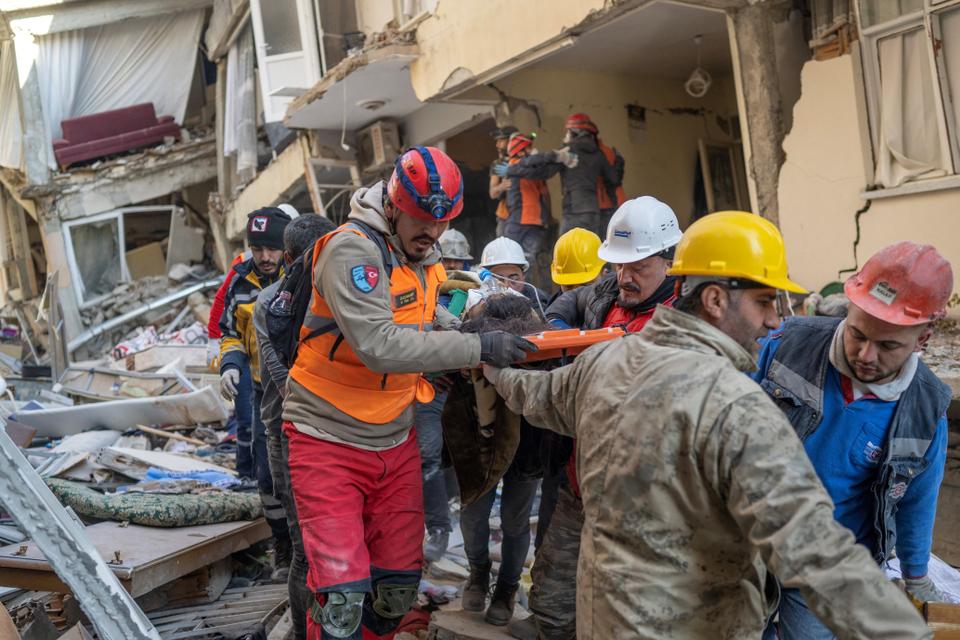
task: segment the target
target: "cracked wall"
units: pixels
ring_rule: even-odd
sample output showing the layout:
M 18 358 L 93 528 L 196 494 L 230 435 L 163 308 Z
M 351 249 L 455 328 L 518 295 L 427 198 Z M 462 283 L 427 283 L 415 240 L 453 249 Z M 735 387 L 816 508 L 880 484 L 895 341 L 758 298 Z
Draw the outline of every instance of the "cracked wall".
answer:
M 861 78 L 855 55 L 845 55 L 831 60 L 806 62 L 801 77 L 802 94 L 794 110 L 794 125 L 784 142 L 786 157 L 779 181 L 780 224 L 786 241 L 791 275 L 807 288 L 816 289 L 839 278 L 838 271 L 859 266 L 875 251 L 896 241 L 911 240 L 935 245 L 957 268 L 960 264 L 960 240 L 956 219 L 958 193 L 956 189 L 875 199 L 860 219 L 861 238 L 855 259 L 853 247 L 857 232 L 854 215 L 868 202 L 859 196 L 870 179 L 864 165 L 864 148 L 869 149 L 869 141 L 863 138 L 862 113 L 858 107 L 857 86 Z

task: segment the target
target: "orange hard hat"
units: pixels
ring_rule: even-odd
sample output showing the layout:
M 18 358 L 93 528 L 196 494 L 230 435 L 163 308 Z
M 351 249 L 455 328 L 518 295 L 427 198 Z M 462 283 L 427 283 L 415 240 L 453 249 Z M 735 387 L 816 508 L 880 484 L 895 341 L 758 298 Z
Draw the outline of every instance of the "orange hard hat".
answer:
M 951 265 L 933 246 L 904 241 L 887 246 L 870 257 L 859 272 L 848 279 L 843 288 L 850 302 L 876 318 L 895 325 L 907 326 L 927 323 L 944 317 L 953 287 L 953 275 Z
M 396 160 L 395 167 L 387 188 L 389 198 L 398 209 L 412 216 L 423 220 L 440 222 L 452 220 L 462 212 L 464 183 L 460 170 L 452 159 L 438 148 L 419 146 L 409 149 Z
M 568 117 L 565 123 L 565 129 L 580 129 L 588 131 L 594 135 L 598 134 L 598 128 L 588 115 L 584 113 L 574 113 Z

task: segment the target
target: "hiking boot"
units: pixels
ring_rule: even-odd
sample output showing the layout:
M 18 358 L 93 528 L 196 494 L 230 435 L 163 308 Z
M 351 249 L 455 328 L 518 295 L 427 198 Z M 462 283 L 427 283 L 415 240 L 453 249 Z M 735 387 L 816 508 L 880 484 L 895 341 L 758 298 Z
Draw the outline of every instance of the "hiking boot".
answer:
M 424 558 L 429 562 L 435 562 L 441 559 L 446 552 L 448 547 L 449 537 L 449 532 L 442 529 L 435 529 L 428 532 L 423 548 Z
M 524 619 L 511 620 L 508 625 L 508 632 L 510 636 L 518 640 L 537 640 L 537 629 L 534 616 L 532 615 Z
M 499 626 L 505 626 L 512 619 L 516 596 L 519 585 L 507 585 L 498 581 L 493 594 L 490 605 L 484 617 L 485 622 L 492 625 Z
M 464 588 L 462 598 L 462 606 L 463 610 L 473 612 L 480 612 L 484 611 L 486 596 L 489 589 L 490 575 L 492 563 L 488 563 L 484 565 L 470 565 L 470 574 Z
M 271 574 L 271 582 L 282 583 L 287 582 L 289 574 L 292 557 L 292 544 L 288 537 L 285 539 L 276 539 L 274 546 L 274 568 Z

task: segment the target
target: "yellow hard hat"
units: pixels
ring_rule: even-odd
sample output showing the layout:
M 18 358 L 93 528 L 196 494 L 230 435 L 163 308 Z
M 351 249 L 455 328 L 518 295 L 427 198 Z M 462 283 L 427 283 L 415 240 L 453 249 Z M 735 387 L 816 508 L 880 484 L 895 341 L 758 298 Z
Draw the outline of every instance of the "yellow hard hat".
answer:
M 775 225 L 758 215 L 740 211 L 724 211 L 707 215 L 690 225 L 677 246 L 673 263 L 668 275 L 685 276 L 715 276 L 719 278 L 740 278 L 774 288 L 796 293 L 808 293 L 805 289 L 789 279 L 785 248 L 781 234 Z
M 601 244 L 601 239 L 594 232 L 581 228 L 574 228 L 560 236 L 555 245 L 551 271 L 553 281 L 559 285 L 578 285 L 592 281 L 600 274 L 605 262 L 598 257 L 598 250 Z

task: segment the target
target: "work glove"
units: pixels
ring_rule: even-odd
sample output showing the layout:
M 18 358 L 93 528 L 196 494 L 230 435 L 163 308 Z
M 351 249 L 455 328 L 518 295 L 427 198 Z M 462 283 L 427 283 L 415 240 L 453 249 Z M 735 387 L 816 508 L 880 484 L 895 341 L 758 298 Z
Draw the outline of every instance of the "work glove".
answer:
M 482 368 L 484 376 L 490 384 L 496 386 L 499 380 L 502 368 L 495 367 L 490 365 L 484 364 Z
M 916 599 L 922 602 L 944 602 L 945 598 L 929 576 L 929 575 L 916 578 L 910 578 L 904 577 L 907 592 Z
M 507 367 L 516 362 L 525 360 L 527 352 L 537 352 L 537 346 L 525 339 L 503 331 L 493 331 L 480 334 L 481 344 L 481 362 L 496 367 Z
M 234 367 L 230 367 L 221 373 L 220 380 L 220 390 L 222 397 L 231 402 L 236 398 L 238 391 L 238 387 L 240 379 L 240 370 Z
M 495 175 L 501 177 L 506 177 L 509 164 L 504 161 L 498 161 L 492 164 L 492 170 Z
M 564 165 L 568 168 L 571 169 L 576 167 L 578 163 L 578 155 L 565 147 L 554 151 L 555 161 Z

